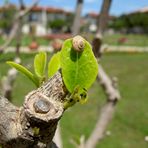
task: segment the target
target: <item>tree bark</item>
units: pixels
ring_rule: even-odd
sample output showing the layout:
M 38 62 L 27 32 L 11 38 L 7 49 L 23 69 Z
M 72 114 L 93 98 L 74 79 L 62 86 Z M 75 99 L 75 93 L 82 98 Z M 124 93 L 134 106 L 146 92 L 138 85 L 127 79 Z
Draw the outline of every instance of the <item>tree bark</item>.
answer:
M 4 148 L 31 148 L 29 147 L 38 148 L 48 148 L 55 147 L 55 144 L 53 144 L 52 140 L 56 130 L 58 122 L 62 116 L 64 112 L 63 102 L 68 92 L 66 89 L 62 80 L 61 73 L 57 72 L 54 76 L 45 83 L 39 88 L 38 89 L 31 92 L 26 96 L 23 104 L 24 105 L 19 108 L 10 103 L 6 98 L 0 97 L 0 118 L 1 116 L 0 125 L 0 145 L 1 143 Z
M 77 3 L 75 12 L 75 16 L 72 29 L 72 35 L 74 36 L 78 34 L 80 30 L 80 25 L 81 13 L 83 4 L 83 0 L 77 0 Z

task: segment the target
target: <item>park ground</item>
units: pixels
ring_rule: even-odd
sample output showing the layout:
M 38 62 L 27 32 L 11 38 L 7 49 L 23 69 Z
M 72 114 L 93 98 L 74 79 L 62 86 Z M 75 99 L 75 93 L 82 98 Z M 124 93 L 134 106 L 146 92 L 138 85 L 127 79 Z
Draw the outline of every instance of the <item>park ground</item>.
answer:
M 148 121 L 148 80 L 148 53 L 119 53 L 115 52 L 113 53 L 108 53 L 104 54 L 100 62 L 104 67 L 106 71 L 111 77 L 115 76 L 118 77 L 119 83 L 119 89 L 121 93 L 122 98 L 117 105 L 115 115 L 107 130 L 110 134 L 104 137 L 100 143 L 96 148 L 147 148 L 148 144 L 145 140 L 145 136 L 148 136 L 148 127 L 147 129 Z M 81 135 L 85 135 L 87 138 L 94 127 L 97 119 L 99 115 L 100 108 L 106 102 L 106 97 L 100 86 L 97 81 L 96 81 L 89 91 L 89 98 L 88 102 L 84 105 L 78 104 L 66 111 L 64 115 L 61 120 L 62 133 L 64 148 L 73 148 L 70 142 L 71 139 L 77 140 Z M 13 102 L 18 106 L 22 104 L 24 97 L 27 93 L 36 88 L 27 78 L 20 74 L 19 73 L 14 85 L 13 98 Z M 4 74 L 5 75 L 9 67 L 5 62 L 9 60 L 13 60 L 14 53 L 0 55 L 0 80 Z M 34 54 L 21 54 L 22 64 L 26 65 L 32 69 L 33 58 Z M 52 56 L 49 54 L 49 58 Z
M 105 44 L 117 46 L 132 46 L 143 47 L 147 47 L 148 45 L 148 35 L 140 35 L 136 34 L 138 35 L 132 34 L 114 34 L 112 35 L 105 35 L 103 39 L 103 43 Z M 39 45 L 43 45 L 48 46 L 52 39 L 53 38 L 43 37 L 36 37 L 36 43 L 37 41 Z M 31 44 L 33 37 L 24 35 L 23 37 L 22 35 L 22 39 L 21 44 L 23 46 L 29 46 Z M 91 42 L 94 35 L 83 34 L 83 36 L 87 38 L 87 40 L 89 40 Z M 0 38 L 0 45 L 2 45 L 4 43 L 5 39 L 1 37 Z M 11 44 L 10 46 L 15 46 L 16 44 L 16 40 L 14 39 Z

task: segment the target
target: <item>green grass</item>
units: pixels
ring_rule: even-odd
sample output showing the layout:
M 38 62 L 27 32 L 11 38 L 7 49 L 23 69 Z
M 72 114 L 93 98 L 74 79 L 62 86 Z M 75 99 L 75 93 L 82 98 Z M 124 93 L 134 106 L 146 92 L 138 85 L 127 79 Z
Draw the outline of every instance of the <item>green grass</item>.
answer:
M 22 35 L 21 41 L 21 45 L 24 46 L 29 46 L 33 40 L 33 38 L 29 35 L 24 35 L 23 37 Z M 50 41 L 52 41 L 47 39 L 46 39 L 42 37 L 36 37 L 35 39 L 38 44 L 40 45 L 44 45 L 48 46 Z M 11 46 L 16 46 L 16 39 L 13 39 L 10 45 Z M 6 39 L 4 40 L 1 36 L 0 39 L 0 45 L 4 44 L 4 43 Z
M 103 41 L 105 44 L 114 45 L 118 45 L 116 46 L 121 45 L 125 46 L 123 45 L 130 46 L 141 46 L 145 47 L 148 46 L 148 37 L 147 35 L 143 35 L 129 34 L 115 34 L 111 35 L 105 35 L 103 39 Z M 126 41 L 123 43 L 119 43 L 119 40 L 122 38 L 126 38 Z
M 148 37 L 147 35 L 143 35 L 129 34 L 115 34 L 111 35 L 105 35 L 103 39 L 103 43 L 111 45 L 118 45 L 116 46 L 120 45 L 125 46 L 123 45 L 130 46 L 137 46 L 142 47 L 140 46 L 144 47 L 148 46 Z M 23 37 L 22 35 L 22 40 L 21 42 L 22 46 L 26 46 L 30 45 L 30 44 L 32 41 L 32 37 L 28 35 L 24 35 Z M 48 46 L 51 40 L 50 39 L 46 39 L 41 37 L 36 37 L 36 40 L 39 45 L 44 45 Z M 93 35 L 88 34 L 90 35 L 83 34 L 83 36 L 84 36 L 91 42 L 93 38 Z M 126 42 L 122 43 L 119 43 L 119 39 L 122 39 L 120 38 L 125 38 L 127 39 Z M 4 40 L 1 36 L 0 39 L 0 45 L 4 44 Z M 11 46 L 15 46 L 16 44 L 16 40 L 14 39 L 11 44 Z
M 117 105 L 115 115 L 112 121 L 109 125 L 108 130 L 111 131 L 111 135 L 104 138 L 96 148 L 148 148 L 148 143 L 144 141 L 144 137 L 148 135 L 148 80 L 148 54 L 144 53 L 107 53 L 102 57 L 101 62 L 107 72 L 111 76 L 117 76 L 119 80 L 119 87 L 122 97 L 121 101 Z M 64 141 L 64 148 L 75 148 L 70 143 L 70 139 L 80 137 L 81 135 L 85 135 L 87 139 L 95 125 L 95 123 L 99 115 L 100 108 L 104 103 L 106 98 L 101 88 L 96 81 L 89 91 L 89 100 L 87 104 L 83 105 L 78 104 L 66 111 L 64 115 L 61 120 L 62 133 L 62 137 Z M 17 105 L 21 105 L 26 94 L 33 89 L 35 89 L 34 85 L 24 76 L 19 74 L 16 81 L 14 86 L 13 97 L 14 98 L 13 102 Z M 6 55 L 0 55 L 0 79 L 7 71 L 9 67 L 5 63 L 6 60 L 12 60 L 15 54 L 8 54 Z M 24 65 L 30 65 L 33 61 L 32 55 L 23 54 L 21 57 Z

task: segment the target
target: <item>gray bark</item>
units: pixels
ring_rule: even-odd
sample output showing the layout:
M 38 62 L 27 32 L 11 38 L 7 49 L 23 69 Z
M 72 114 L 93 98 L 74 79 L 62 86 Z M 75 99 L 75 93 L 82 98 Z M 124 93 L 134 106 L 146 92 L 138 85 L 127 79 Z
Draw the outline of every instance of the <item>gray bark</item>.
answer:
M 23 104 L 24 105 L 19 108 L 10 103 L 6 98 L 0 97 L 0 144 L 5 148 L 28 148 L 32 147 L 36 148 L 40 148 L 57 147 L 53 144 L 52 140 L 56 130 L 58 122 L 62 116 L 64 112 L 63 102 L 68 92 L 66 89 L 62 80 L 61 73 L 57 72 L 54 76 L 45 83 L 39 88 L 38 89 L 31 92 L 26 96 Z

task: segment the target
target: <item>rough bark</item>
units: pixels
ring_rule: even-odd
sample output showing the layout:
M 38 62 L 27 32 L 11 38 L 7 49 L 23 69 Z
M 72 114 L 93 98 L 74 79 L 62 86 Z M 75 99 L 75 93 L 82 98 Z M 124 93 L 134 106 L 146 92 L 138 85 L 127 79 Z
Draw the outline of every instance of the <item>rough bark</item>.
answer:
M 32 147 L 37 148 L 42 148 L 55 147 L 55 144 L 53 144 L 52 140 L 56 130 L 58 122 L 62 116 L 64 111 L 63 104 L 64 99 L 68 92 L 67 91 L 64 85 L 62 80 L 61 73 L 57 72 L 54 76 L 45 83 L 39 88 L 38 89 L 31 92 L 25 97 L 25 100 L 22 107 L 19 108 L 10 103 L 6 98 L 0 97 L 0 114 L 1 118 L 0 123 L 0 145 L 1 143 L 4 148 L 28 148 Z
M 73 24 L 72 31 L 73 36 L 77 35 L 79 33 L 80 29 L 80 26 L 81 22 L 80 24 L 81 14 L 83 4 L 83 0 L 77 0 L 77 3 L 75 12 L 75 16 Z

